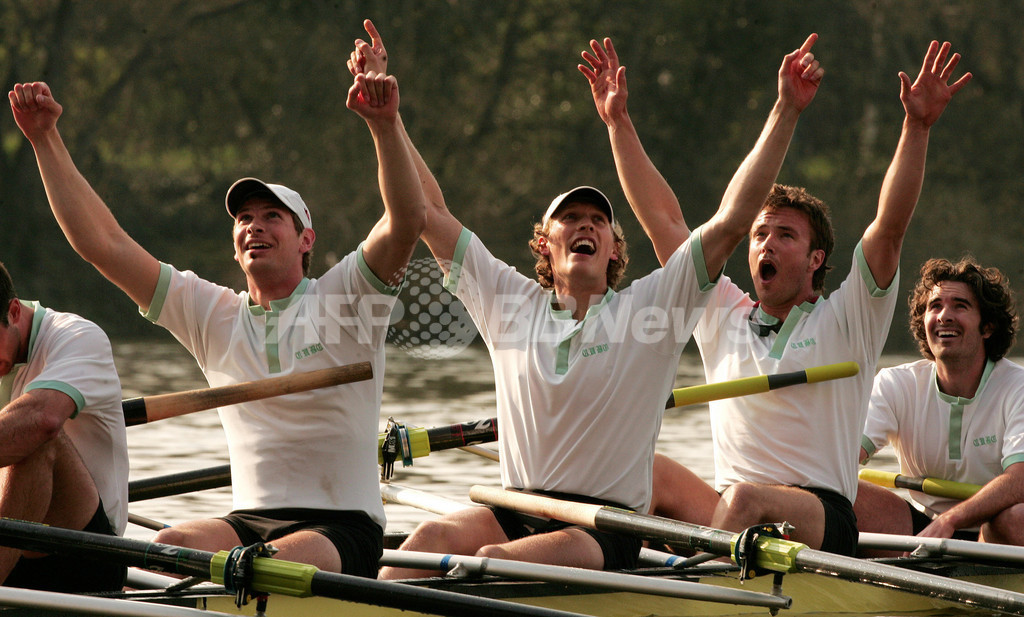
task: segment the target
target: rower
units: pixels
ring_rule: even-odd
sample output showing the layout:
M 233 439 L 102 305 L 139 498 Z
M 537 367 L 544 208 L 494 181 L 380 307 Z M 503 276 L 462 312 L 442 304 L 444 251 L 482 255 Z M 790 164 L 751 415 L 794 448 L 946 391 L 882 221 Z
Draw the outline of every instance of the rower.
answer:
M 543 210 L 529 243 L 536 260 L 534 281 L 491 254 L 479 238 L 460 223 L 447 208 L 435 179 L 417 158 L 430 206 L 423 238 L 447 276 L 446 286 L 462 300 L 490 351 L 497 381 L 500 460 L 503 486 L 644 512 L 649 507 L 654 444 L 679 359 L 714 278 L 745 234 L 771 182 L 750 183 L 751 190 L 731 190 L 712 219 L 674 252 L 666 265 L 616 292 L 626 264 L 626 243 L 608 197 L 595 187 L 579 186 L 559 195 Z M 474 507 L 421 524 L 400 548 L 407 550 L 451 553 L 599 569 L 633 568 L 641 547 L 640 539 L 527 516 L 499 507 Z M 625 75 L 609 38 L 582 54 L 589 67 L 579 67 L 590 84 L 600 115 L 608 124 L 613 150 L 642 148 L 626 109 Z M 671 199 L 679 208 L 663 177 L 644 156 L 639 184 L 622 184 L 625 192 L 642 191 L 653 199 Z M 364 70 L 381 70 L 386 54 L 378 33 L 368 24 L 372 44 L 357 42 L 354 64 Z M 795 66 L 793 79 L 817 80 L 817 68 L 802 63 L 806 50 L 798 50 L 786 57 L 786 66 Z M 429 570 L 383 568 L 381 578 L 430 576 Z M 795 109 L 785 122 L 769 122 L 787 142 L 798 115 Z
M 947 259 L 929 259 L 923 266 L 910 300 L 910 327 L 924 359 L 882 370 L 876 375 L 860 452 L 862 463 L 887 444 L 893 446 L 903 475 L 985 485 L 967 500 L 936 496 L 911 489 L 909 502 L 886 489 L 861 480 L 855 505 L 859 531 L 931 537 L 967 539 L 1004 544 L 1024 545 L 1024 368 L 1004 358 L 1014 342 L 1018 318 L 1008 278 L 996 268 L 985 268 L 967 256 L 954 264 Z
M 282 185 L 245 177 L 229 187 L 223 207 L 231 218 L 234 256 L 246 278 L 247 291 L 236 292 L 159 261 L 123 231 L 107 207 L 75 167 L 55 125 L 62 110 L 45 83 L 17 84 L 10 96 L 17 123 L 31 141 L 53 213 L 75 250 L 135 301 L 145 317 L 170 331 L 193 354 L 212 386 L 228 385 L 365 361 L 373 365 L 372 380 L 219 408 L 230 451 L 234 510 L 225 517 L 186 522 L 157 533 L 158 542 L 211 551 L 272 540 L 281 559 L 311 564 L 328 571 L 375 578 L 382 549 L 385 516 L 378 492 L 376 442 L 382 396 L 386 332 L 409 258 L 425 222 L 424 200 L 410 155 L 399 138 L 398 87 L 393 75 L 356 75 L 345 103 L 365 120 L 376 145 L 384 213 L 363 242 L 319 278 L 307 279 L 315 237 L 310 211 L 299 193 Z
M 75 314 L 58 312 L 17 298 L 11 277 L 0 263 L 0 406 L 0 517 L 113 536 L 123 534 L 127 524 L 128 484 L 129 467 L 125 427 L 120 409 L 121 390 L 108 337 L 97 325 Z M 12 548 L 0 548 L 0 581 L 9 586 L 61 592 L 120 591 L 125 578 L 125 566 L 78 556 L 33 554 Z
M 862 367 L 858 376 L 801 389 L 787 389 L 756 396 L 711 402 L 710 406 L 715 459 L 715 491 L 711 491 L 691 472 L 675 473 L 662 457 L 655 463 L 657 514 L 733 531 L 784 519 L 794 525 L 793 539 L 813 547 L 850 556 L 856 551 L 857 530 L 852 504 L 857 494 L 857 437 L 862 431 L 872 376 L 887 337 L 897 298 L 899 254 L 921 190 L 930 130 L 950 100 L 971 78 L 969 73 L 948 85 L 960 57 L 933 40 L 915 83 L 901 71 L 901 97 L 905 110 L 902 135 L 881 190 L 876 215 L 855 249 L 852 267 L 841 287 L 825 297 L 825 278 L 835 241 L 828 206 L 801 187 L 774 185 L 751 228 L 747 259 L 756 300 L 725 276 L 720 280 L 694 332 L 709 383 L 851 360 Z M 680 213 L 654 201 L 630 200 L 663 263 L 689 232 L 676 222 Z M 771 167 L 778 172 L 785 149 L 776 152 Z M 747 168 L 747 178 L 756 178 L 757 168 Z

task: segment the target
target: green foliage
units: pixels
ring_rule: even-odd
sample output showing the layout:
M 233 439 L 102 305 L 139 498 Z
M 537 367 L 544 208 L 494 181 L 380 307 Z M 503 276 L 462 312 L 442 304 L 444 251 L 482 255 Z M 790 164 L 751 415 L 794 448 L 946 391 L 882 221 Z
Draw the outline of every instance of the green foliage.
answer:
M 729 178 L 753 143 L 776 96 L 775 77 L 781 58 L 813 31 L 821 36 L 815 51 L 827 72 L 819 97 L 802 119 L 779 181 L 806 186 L 833 206 L 838 234 L 835 279 L 841 277 L 854 244 L 874 213 L 879 187 L 894 150 L 903 115 L 897 73 L 916 75 L 930 39 L 950 40 L 965 57 L 956 74 L 971 70 L 975 80 L 953 101 L 933 132 L 924 192 L 905 245 L 902 287 L 907 290 L 924 258 L 973 252 L 983 263 L 1004 268 L 1017 283 L 1024 159 L 1024 54 L 1018 30 L 1024 7 L 1019 0 L 869 1 L 652 0 L 643 2 L 515 1 L 202 0 L 146 1 L 15 0 L 0 5 L 0 72 L 7 88 L 19 81 L 46 80 L 65 109 L 59 127 L 80 168 L 132 236 L 159 258 L 236 288 L 243 282 L 232 256 L 222 195 L 233 180 L 248 174 L 298 189 L 313 209 L 318 235 L 314 275 L 357 246 L 381 212 L 373 145 L 361 120 L 344 107 L 351 78 L 345 66 L 354 38 L 365 38 L 361 19 L 371 17 L 386 38 L 393 73 L 399 78 L 404 122 L 443 187 L 450 208 L 497 253 L 529 272 L 528 229 L 552 196 L 576 184 L 594 184 L 623 204 L 603 125 L 597 119 L 585 80 L 575 68 L 591 38 L 611 36 L 628 71 L 631 113 L 651 157 L 674 187 L 692 225 L 712 215 Z M 128 301 L 70 250 L 49 213 L 30 148 L 7 113 L 0 121 L 0 207 L 6 215 L 0 230 L 0 258 L 8 264 L 23 296 L 83 313 L 119 335 L 153 332 Z M 635 276 L 657 266 L 637 224 L 625 216 Z M 903 314 L 896 316 L 890 348 L 909 349 Z M 746 286 L 745 259 L 737 254 L 727 272 Z

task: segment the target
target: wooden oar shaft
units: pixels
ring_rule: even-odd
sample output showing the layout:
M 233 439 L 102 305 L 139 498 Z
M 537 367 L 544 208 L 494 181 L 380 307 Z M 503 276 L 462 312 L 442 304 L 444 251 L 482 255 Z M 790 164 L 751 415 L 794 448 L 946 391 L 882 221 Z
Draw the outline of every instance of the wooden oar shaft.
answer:
M 505 617 L 582 617 L 576 614 L 448 592 L 320 571 L 313 566 L 263 557 L 255 557 L 253 564 L 252 590 L 302 597 L 314 595 L 406 610 L 458 617 L 476 617 L 484 614 Z M 223 584 L 228 551 L 214 553 L 117 537 L 63 529 L 8 519 L 0 519 L 0 537 L 5 545 L 24 550 L 106 559 L 129 566 L 199 577 Z
M 737 379 L 719 383 L 697 385 L 673 390 L 665 407 L 671 408 L 760 393 L 788 386 L 809 383 L 814 383 L 853 376 L 859 372 L 859 366 L 854 362 L 843 362 L 799 371 L 769 375 L 762 375 Z
M 759 568 L 779 572 L 803 571 L 835 576 L 849 580 L 902 590 L 971 606 L 1006 612 L 1024 612 L 1024 594 L 1007 591 L 882 564 L 810 549 L 806 545 L 776 538 L 761 538 L 757 543 L 756 563 Z M 470 498 L 476 502 L 503 507 L 525 513 L 552 518 L 595 529 L 688 545 L 693 548 L 725 556 L 732 556 L 732 546 L 739 534 L 603 506 L 566 502 L 542 496 L 506 491 L 489 487 L 475 486 L 470 489 Z
M 126 424 L 131 426 L 214 408 L 316 389 L 371 379 L 373 375 L 369 361 L 328 368 L 302 373 L 292 374 L 224 386 L 122 400 Z
M 980 485 L 935 478 L 916 478 L 892 472 L 888 472 L 875 469 L 860 469 L 859 478 L 887 488 L 900 488 L 918 491 L 929 495 L 963 500 L 971 497 L 981 489 Z

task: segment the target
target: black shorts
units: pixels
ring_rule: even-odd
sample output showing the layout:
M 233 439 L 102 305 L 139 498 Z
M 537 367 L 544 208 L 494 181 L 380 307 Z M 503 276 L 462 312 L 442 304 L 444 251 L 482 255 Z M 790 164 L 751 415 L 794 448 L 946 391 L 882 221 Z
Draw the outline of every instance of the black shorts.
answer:
M 839 493 L 825 489 L 800 487 L 816 496 L 823 506 L 825 522 L 821 550 L 841 555 L 854 556 L 857 548 L 858 533 L 855 516 L 852 505 L 849 500 Z
M 296 532 L 308 530 L 324 535 L 335 547 L 342 562 L 342 573 L 370 578 L 376 578 L 383 549 L 383 529 L 366 512 L 300 508 L 236 510 L 219 519 L 231 525 L 244 547 L 260 542 L 269 542 Z
M 49 555 L 41 558 L 21 558 L 3 584 L 6 586 L 67 593 L 77 593 L 119 591 L 123 588 L 126 576 L 126 566 L 69 555 Z M 92 518 L 83 530 L 87 532 L 116 536 L 107 519 L 101 500 Z
M 640 538 L 595 530 L 552 519 L 531 516 L 495 506 L 488 506 L 494 514 L 495 518 L 510 541 L 537 534 L 546 533 L 572 528 L 580 529 L 595 539 L 602 551 L 605 570 L 636 569 L 642 542 Z M 584 496 L 546 491 L 528 491 L 559 499 L 631 510 L 621 505 Z
M 912 530 L 913 535 L 917 535 L 934 520 L 916 508 L 908 501 L 907 506 L 910 511 L 912 519 Z M 953 533 L 952 539 L 976 541 L 979 539 L 979 531 L 958 530 Z

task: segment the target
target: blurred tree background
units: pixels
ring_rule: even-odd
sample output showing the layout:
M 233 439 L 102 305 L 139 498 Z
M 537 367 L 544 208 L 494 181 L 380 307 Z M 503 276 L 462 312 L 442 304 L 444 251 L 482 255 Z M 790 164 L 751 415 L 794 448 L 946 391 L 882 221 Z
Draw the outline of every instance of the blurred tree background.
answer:
M 821 36 L 814 51 L 827 71 L 823 86 L 799 125 L 779 182 L 804 185 L 831 205 L 839 234 L 831 283 L 838 284 L 849 267 L 851 251 L 876 210 L 878 191 L 901 129 L 898 71 L 916 77 L 929 40 L 949 40 L 963 58 L 954 78 L 970 70 L 975 78 L 952 102 L 933 131 L 924 190 L 904 248 L 902 297 L 927 257 L 973 254 L 984 264 L 1001 267 L 1021 290 L 1024 270 L 1019 257 L 1024 197 L 1024 3 L 1020 0 L 849 0 L 716 0 L 583 1 L 359 0 L 8 0 L 0 5 L 0 71 L 7 89 L 16 82 L 46 80 L 65 109 L 58 126 L 77 164 L 129 233 L 156 257 L 237 289 L 245 283 L 233 258 L 223 194 L 233 180 L 249 175 L 297 188 L 311 207 L 317 232 L 314 277 L 359 243 L 381 212 L 373 147 L 364 123 L 343 104 L 352 79 L 345 66 L 354 38 L 365 38 L 361 19 L 371 17 L 382 33 L 401 89 L 401 110 L 410 134 L 440 182 L 451 210 L 497 254 L 529 273 L 528 228 L 554 195 L 580 183 L 603 188 L 625 214 L 606 135 L 577 64 L 590 38 L 611 36 L 628 71 L 631 114 L 651 157 L 678 194 L 692 226 L 711 216 L 731 175 L 755 141 L 776 96 L 776 74 L 782 57 L 815 31 Z M 30 147 L 7 112 L 0 119 L 0 258 L 9 266 L 21 296 L 94 319 L 115 337 L 161 334 L 137 316 L 131 302 L 70 250 L 49 211 Z M 633 257 L 630 274 L 644 274 L 657 264 L 638 224 L 623 215 Z M 890 336 L 889 351 L 912 351 L 902 301 Z M 743 286 L 750 287 L 742 248 L 726 271 Z

